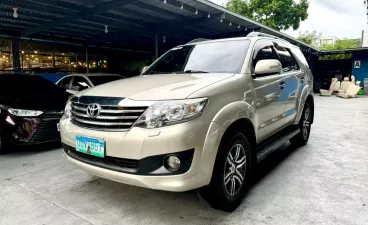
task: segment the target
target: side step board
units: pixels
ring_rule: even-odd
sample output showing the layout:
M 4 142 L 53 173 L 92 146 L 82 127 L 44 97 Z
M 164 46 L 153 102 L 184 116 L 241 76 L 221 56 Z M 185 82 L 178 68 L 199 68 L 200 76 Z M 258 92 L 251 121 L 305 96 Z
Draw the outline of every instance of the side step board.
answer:
M 263 142 L 258 145 L 257 146 L 257 163 L 261 162 L 264 159 L 270 154 L 282 146 L 283 144 L 296 135 L 300 132 L 300 128 L 295 126 L 291 127 L 286 128 L 274 136 Z

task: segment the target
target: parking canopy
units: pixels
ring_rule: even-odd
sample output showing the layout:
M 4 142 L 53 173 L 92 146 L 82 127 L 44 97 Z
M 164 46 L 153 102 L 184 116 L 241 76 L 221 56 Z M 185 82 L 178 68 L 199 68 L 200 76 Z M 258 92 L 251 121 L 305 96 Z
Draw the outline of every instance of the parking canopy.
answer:
M 0 4 L 0 27 L 2 34 L 21 37 L 30 37 L 34 39 L 59 40 L 87 45 L 121 45 L 138 50 L 152 50 L 163 43 L 169 46 L 181 44 L 196 38 L 217 38 L 243 36 L 252 31 L 260 31 L 284 38 L 292 43 L 300 46 L 306 52 L 317 52 L 317 50 L 287 35 L 232 12 L 218 5 L 206 0 L 67 0 L 3 0 Z

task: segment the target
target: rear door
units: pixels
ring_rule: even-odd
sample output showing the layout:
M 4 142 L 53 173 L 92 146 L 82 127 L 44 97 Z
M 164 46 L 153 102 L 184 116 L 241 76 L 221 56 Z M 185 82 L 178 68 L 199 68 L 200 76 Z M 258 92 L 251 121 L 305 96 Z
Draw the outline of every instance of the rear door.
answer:
M 285 123 L 284 116 L 286 100 L 282 97 L 285 95 L 284 90 L 285 80 L 283 74 L 269 74 L 261 76 L 253 76 L 252 83 L 255 93 L 256 98 L 255 98 L 257 130 L 258 136 L 257 134 L 258 141 L 271 135 L 283 127 Z M 253 53 L 252 72 L 254 74 L 254 68 L 258 61 L 268 59 L 278 59 L 277 53 L 273 42 L 266 40 L 268 41 L 261 41 L 257 43 Z
M 287 46 L 288 45 L 281 43 L 283 42 L 279 42 L 274 44 L 278 55 L 279 60 L 282 65 L 282 75 L 284 76 L 285 84 L 284 90 L 281 96 L 281 101 L 285 102 L 286 107 L 285 108 L 285 122 L 286 124 L 294 120 L 296 116 L 296 109 L 297 99 L 299 95 L 300 87 L 303 84 L 304 80 L 303 72 L 301 70 L 291 51 Z

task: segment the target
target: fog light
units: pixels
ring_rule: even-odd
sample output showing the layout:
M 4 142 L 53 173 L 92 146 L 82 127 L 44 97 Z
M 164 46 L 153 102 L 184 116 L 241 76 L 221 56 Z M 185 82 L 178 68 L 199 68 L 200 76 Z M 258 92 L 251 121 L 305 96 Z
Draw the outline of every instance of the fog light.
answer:
M 166 158 L 167 169 L 171 171 L 175 171 L 179 169 L 181 165 L 181 163 L 178 157 L 176 156 L 170 156 Z

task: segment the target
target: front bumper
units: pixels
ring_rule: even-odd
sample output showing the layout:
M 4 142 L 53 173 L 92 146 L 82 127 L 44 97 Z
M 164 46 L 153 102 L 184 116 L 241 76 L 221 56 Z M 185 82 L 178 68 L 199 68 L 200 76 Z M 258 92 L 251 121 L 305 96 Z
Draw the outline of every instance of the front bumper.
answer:
M 108 179 L 123 183 L 147 188 L 178 192 L 195 189 L 208 184 L 211 179 L 213 166 L 216 155 L 214 146 L 219 143 L 212 139 L 217 137 L 219 126 L 215 124 L 211 124 L 215 134 L 211 133 L 209 143 L 206 145 L 206 136 L 208 136 L 208 125 L 203 124 L 200 120 L 195 120 L 181 124 L 154 129 L 146 129 L 134 127 L 130 130 L 126 132 L 112 132 L 93 130 L 77 126 L 69 121 L 70 119 L 63 117 L 60 122 L 60 131 L 62 142 L 66 149 L 74 147 L 76 136 L 84 136 L 103 139 L 106 147 L 105 152 L 106 157 L 121 160 L 128 160 L 128 163 L 139 163 L 138 170 L 120 171 L 113 167 L 91 163 L 75 157 L 67 152 L 64 152 L 65 157 L 75 165 L 92 174 Z M 189 169 L 181 173 L 169 173 L 161 168 L 154 171 L 150 170 L 149 173 L 140 173 L 139 168 L 143 166 L 149 167 L 152 163 L 140 164 L 144 159 L 161 155 L 173 154 L 193 150 L 191 163 Z

